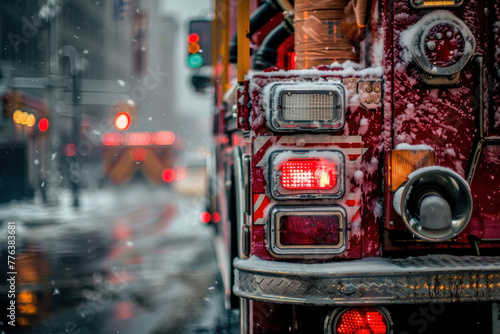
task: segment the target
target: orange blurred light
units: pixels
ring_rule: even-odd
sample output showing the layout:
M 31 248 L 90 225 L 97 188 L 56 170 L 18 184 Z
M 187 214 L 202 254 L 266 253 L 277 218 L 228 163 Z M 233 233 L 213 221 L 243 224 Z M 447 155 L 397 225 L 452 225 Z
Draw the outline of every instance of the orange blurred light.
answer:
M 26 124 L 28 127 L 32 127 L 35 123 L 36 122 L 36 118 L 33 114 L 29 114 L 27 118 Z
M 32 291 L 28 290 L 21 290 L 18 295 L 17 297 L 18 303 L 23 304 L 28 304 L 36 302 L 37 300 L 36 294 Z
M 36 306 L 31 304 L 27 304 L 27 305 L 20 304 L 19 306 L 18 304 L 19 313 L 26 314 L 33 314 L 37 313 L 38 310 Z
M 115 118 L 115 128 L 121 131 L 125 130 L 129 128 L 131 122 L 131 118 L 129 114 L 125 112 L 121 112 L 117 114 Z
M 200 48 L 200 45 L 196 43 L 191 43 L 193 44 L 190 44 L 188 49 L 190 53 L 194 54 L 195 53 L 199 52 Z
M 175 179 L 175 171 L 172 169 L 165 169 L 162 173 L 162 178 L 164 182 L 169 183 L 173 182 Z
M 24 125 L 26 124 L 28 117 L 28 113 L 24 112 L 22 112 L 20 118 L 20 123 Z
M 13 114 L 13 118 L 14 122 L 19 124 L 20 122 L 21 124 L 22 115 L 22 111 L 18 110 L 16 110 Z

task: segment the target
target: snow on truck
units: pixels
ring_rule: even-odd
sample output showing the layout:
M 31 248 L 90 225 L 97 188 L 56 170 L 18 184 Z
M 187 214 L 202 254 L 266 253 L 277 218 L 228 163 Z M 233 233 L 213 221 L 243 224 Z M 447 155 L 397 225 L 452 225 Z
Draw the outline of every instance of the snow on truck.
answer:
M 217 256 L 226 294 L 226 307 L 239 309 L 241 333 L 409 334 L 414 333 L 500 333 L 500 3 L 495 0 L 297 0 L 241 1 L 215 0 L 211 52 L 215 85 L 214 146 L 210 169 L 208 213 L 202 216 L 214 226 Z

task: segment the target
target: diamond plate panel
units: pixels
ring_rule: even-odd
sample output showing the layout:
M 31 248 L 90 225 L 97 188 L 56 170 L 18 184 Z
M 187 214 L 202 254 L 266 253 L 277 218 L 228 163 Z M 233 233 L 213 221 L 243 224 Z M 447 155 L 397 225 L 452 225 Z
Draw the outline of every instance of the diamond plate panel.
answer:
M 403 260 L 389 260 L 377 259 L 375 264 L 380 264 L 380 272 L 365 272 L 356 268 L 361 266 L 335 263 L 309 265 L 292 263 L 275 263 L 254 258 L 235 261 L 236 273 L 234 291 L 238 296 L 262 301 L 308 305 L 390 304 L 472 301 L 500 301 L 500 258 L 483 258 L 437 257 L 433 256 Z M 364 264 L 373 265 L 368 260 Z M 342 267 L 342 272 L 335 270 Z

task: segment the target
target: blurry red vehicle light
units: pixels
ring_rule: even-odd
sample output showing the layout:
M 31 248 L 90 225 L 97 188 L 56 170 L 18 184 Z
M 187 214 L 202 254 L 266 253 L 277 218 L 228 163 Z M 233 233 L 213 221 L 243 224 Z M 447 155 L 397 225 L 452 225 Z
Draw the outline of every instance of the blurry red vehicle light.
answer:
M 175 135 L 173 132 L 169 131 L 159 131 L 154 134 L 154 143 L 157 145 L 171 145 L 174 143 L 175 139 Z
M 175 171 L 172 169 L 165 169 L 162 174 L 162 178 L 164 182 L 169 183 L 173 182 L 175 179 Z
M 42 132 L 46 132 L 48 130 L 49 126 L 49 122 L 47 118 L 41 118 L 39 122 L 39 130 Z
M 75 144 L 71 143 L 70 143 L 65 146 L 64 151 L 66 155 L 71 157 L 75 156 L 77 152 L 77 148 Z
M 212 217 L 211 221 L 214 223 L 218 223 L 220 220 L 220 214 L 218 212 L 214 212 L 212 215 Z
M 204 223 L 209 223 L 211 218 L 210 213 L 206 211 L 205 211 L 200 214 L 200 221 Z
M 120 133 L 115 133 L 117 132 L 113 133 L 104 133 L 102 136 L 101 140 L 104 146 L 116 146 L 121 144 L 121 142 L 122 138 Z

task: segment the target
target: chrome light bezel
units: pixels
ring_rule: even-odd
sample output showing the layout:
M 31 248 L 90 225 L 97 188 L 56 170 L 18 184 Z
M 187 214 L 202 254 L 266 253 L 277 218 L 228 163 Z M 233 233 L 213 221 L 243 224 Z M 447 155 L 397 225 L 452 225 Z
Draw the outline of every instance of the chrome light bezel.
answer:
M 265 103 L 267 125 L 273 132 L 287 132 L 291 131 L 312 132 L 339 131 L 343 129 L 345 122 L 346 100 L 346 90 L 342 83 L 338 82 L 274 82 L 264 89 L 268 92 L 268 99 Z M 328 119 L 304 120 L 286 120 L 283 114 L 283 100 L 295 93 L 296 94 L 322 94 L 330 96 L 334 99 L 333 103 L 332 118 Z
M 474 36 L 466 24 L 462 20 L 447 12 L 443 11 L 439 11 L 442 16 L 438 19 L 429 14 L 425 16 L 419 21 L 416 23 L 421 26 L 414 36 L 410 49 L 411 53 L 419 67 L 425 72 L 430 75 L 445 76 L 452 76 L 460 72 L 465 66 L 474 53 L 476 44 Z M 440 24 L 447 24 L 454 27 L 462 34 L 465 43 L 463 55 L 454 64 L 447 66 L 436 66 L 432 64 L 426 56 L 425 51 L 425 38 L 432 28 Z
M 270 195 L 273 199 L 279 200 L 300 199 L 304 200 L 311 199 L 339 199 L 345 194 L 345 157 L 342 151 L 336 150 L 320 150 L 277 150 L 272 152 L 269 157 L 268 164 L 268 187 Z M 290 190 L 283 187 L 280 180 L 281 174 L 281 170 L 276 163 L 280 158 L 285 156 L 289 159 L 318 158 L 324 158 L 335 163 L 338 168 L 336 168 L 337 183 L 332 189 L 322 190 Z
M 268 225 L 268 247 L 270 252 L 277 258 L 303 257 L 328 257 L 341 254 L 346 250 L 347 238 L 347 214 L 344 208 L 340 206 L 333 205 L 331 206 L 276 206 L 271 209 L 269 213 Z M 321 245 L 282 245 L 280 238 L 280 218 L 286 216 L 307 216 L 312 215 L 337 216 L 339 221 L 339 240 L 337 244 Z

